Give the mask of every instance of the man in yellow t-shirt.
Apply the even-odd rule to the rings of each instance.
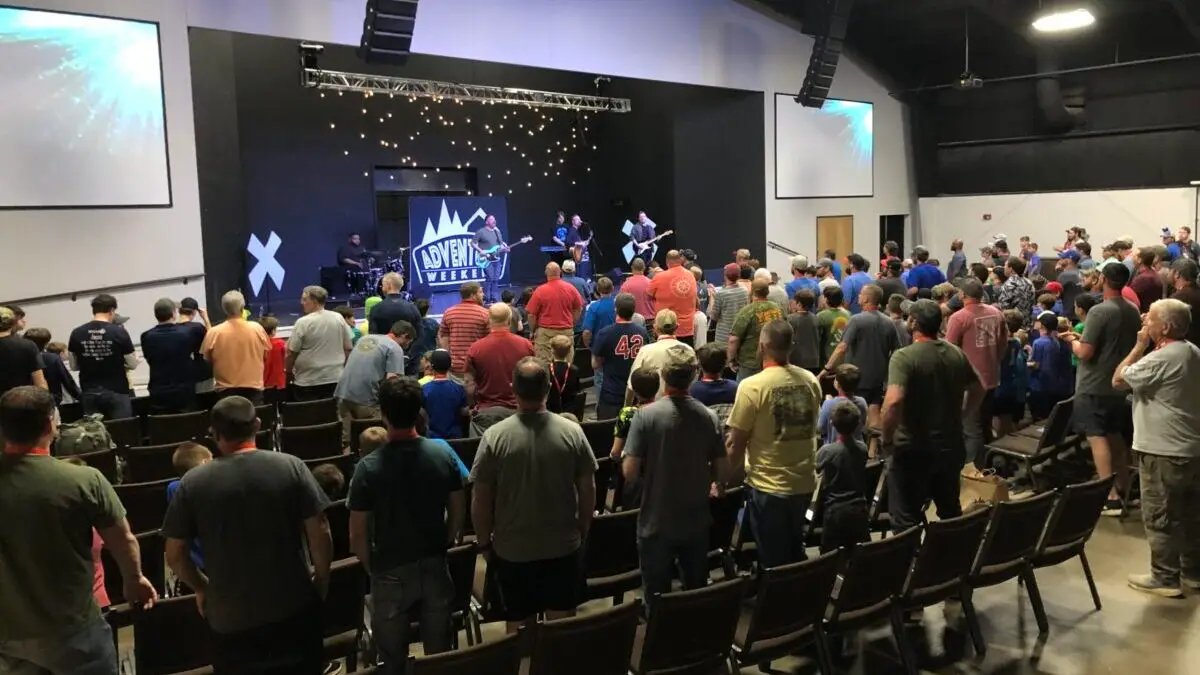
[[[789,364],[788,358],[792,340],[792,329],[786,320],[776,319],[762,327],[758,348],[764,370],[739,382],[734,405],[727,422],[730,432],[727,444],[731,466],[738,466],[744,461],[750,493],[747,512],[757,545],[760,565],[766,569],[805,559],[803,531],[805,513],[815,488],[814,460],[818,433],[817,421],[821,400],[821,387],[816,377],[806,370]]]

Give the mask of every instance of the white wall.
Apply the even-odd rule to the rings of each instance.
[[[160,23],[169,151],[174,206],[170,208],[18,211],[0,211],[0,300],[15,301],[57,294],[139,284],[157,280],[172,280],[156,286],[141,287],[133,293],[117,293],[122,310],[138,318],[151,317],[153,298],[164,296],[180,297],[179,279],[192,277],[189,294],[203,298],[203,266],[185,0],[23,0],[20,4],[40,9],[75,11],[115,17],[156,21]],[[31,325],[50,327],[58,340],[65,337],[71,328],[90,318],[89,293],[75,302],[25,303]],[[2,105],[15,105],[19,102],[5,101]]]
[[[875,197],[854,199],[778,200],[774,199],[774,92],[796,93],[808,64],[812,40],[788,26],[732,0],[424,0],[419,7],[413,50],[420,53],[635,78],[761,91],[765,92],[764,119],[767,239],[813,255],[816,243],[815,219],[824,215],[854,215],[857,248],[870,253],[876,247],[879,215],[915,214],[915,189],[911,179],[904,106],[887,95],[887,90],[848,59],[842,58],[831,96],[875,102]],[[187,0],[190,25],[343,44],[357,44],[361,38],[362,0]],[[786,271],[786,256],[769,250],[766,262],[778,271]]]
[[[1014,240],[1024,235],[1030,235],[1044,253],[1065,240],[1065,230],[1075,224],[1085,228],[1098,256],[1099,247],[1128,234],[1139,244],[1158,244],[1162,227],[1195,226],[1195,188],[1154,189],[926,198],[920,199],[921,241],[944,258],[952,239],[961,238],[970,259],[999,232]],[[984,214],[991,214],[991,220],[984,220]]]

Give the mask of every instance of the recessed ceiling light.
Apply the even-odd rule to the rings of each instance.
[[[1093,25],[1096,17],[1086,8],[1078,8],[1071,10],[1054,12],[1037,18],[1032,24],[1034,29],[1040,32],[1061,32],[1073,30]]]

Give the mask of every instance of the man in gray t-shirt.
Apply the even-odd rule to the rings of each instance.
[[[883,392],[887,382],[889,358],[899,347],[898,335],[890,318],[879,311],[883,293],[879,286],[870,283],[860,291],[859,303],[863,311],[851,317],[845,329],[842,341],[831,356],[826,366],[828,373],[844,358],[845,362],[857,367],[860,372],[859,388],[856,394],[864,398],[868,405],[877,407],[882,404]]]
[[[484,302],[489,305],[500,301],[498,282],[503,266],[498,256],[507,251],[507,246],[504,242],[502,233],[497,226],[495,217],[489,214],[485,221],[485,226],[475,232],[472,242],[480,257],[488,256],[491,261],[484,269]],[[501,247],[493,252],[494,247]],[[495,256],[494,260],[489,257]]]
[[[342,315],[324,308],[329,294],[321,286],[309,286],[303,290],[301,302],[305,315],[298,320],[287,343],[286,371],[293,376],[293,390],[298,400],[315,400],[331,397],[340,377],[347,357],[352,348],[351,333]]]
[[[381,415],[378,400],[379,382],[388,377],[405,375],[405,349],[409,347],[415,338],[415,327],[406,321],[397,321],[387,335],[367,335],[362,338],[350,354],[333,395],[338,401],[339,416],[343,424],[342,444],[345,448],[349,446],[352,419],[378,419]]]
[[[715,413],[687,394],[698,372],[698,363],[694,352],[684,344],[668,347],[661,376],[665,384],[666,396],[640,409],[633,419],[623,448],[622,471],[630,484],[640,478],[643,486],[638,528],[638,545],[645,600],[652,611],[655,594],[670,591],[674,565],[678,561],[685,589],[702,588],[708,579],[708,531],[711,521],[709,502],[710,486],[719,473],[723,477],[729,473],[721,427]]]

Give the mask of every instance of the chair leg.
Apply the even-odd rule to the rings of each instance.
[[[898,605],[894,605],[890,614],[894,637],[901,660],[907,675],[919,675],[915,653],[906,633],[902,611]]]
[[[1081,550],[1079,557],[1087,581],[1090,589],[1095,608],[1098,612],[1102,609],[1102,605],[1090,566],[1085,552]]]
[[[980,623],[973,602],[972,590],[967,588],[962,591],[960,598],[965,620],[976,654],[980,656],[985,656],[987,649],[986,643],[983,637]]]
[[[1047,634],[1049,631],[1048,619],[1032,567],[1027,566],[1021,575],[1025,582],[1025,587],[1033,610],[1040,634]]]
[[[836,672],[832,657],[831,648],[826,634],[823,628],[818,622],[814,630],[814,640],[816,648],[818,665],[821,675],[835,675]]]

